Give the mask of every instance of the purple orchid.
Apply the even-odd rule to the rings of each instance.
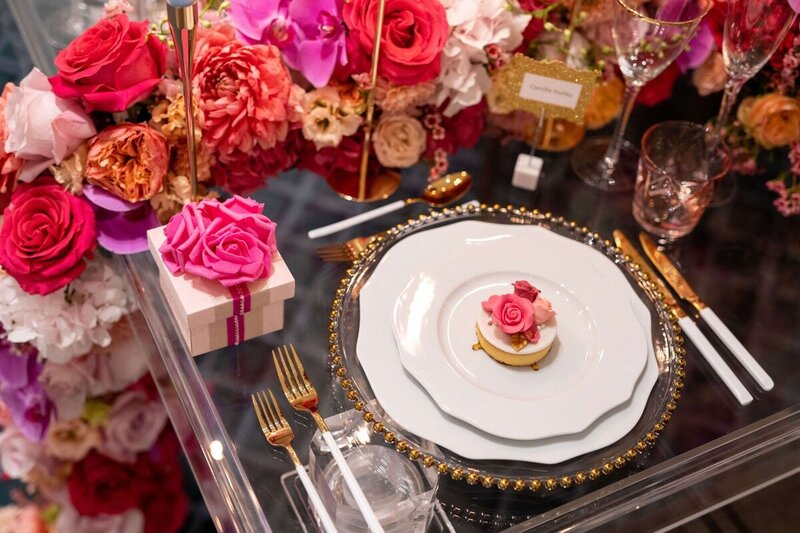
[[[85,198],[92,204],[95,213],[98,242],[104,248],[114,253],[124,255],[142,252],[148,249],[146,234],[147,230],[160,226],[159,221],[148,201],[131,203],[97,186],[87,185],[83,189]]]
[[[7,408],[14,422],[22,434],[30,440],[38,442],[43,439],[50,422],[53,406],[38,379],[44,365],[37,360],[38,352],[31,347],[13,344],[0,337],[0,398]],[[0,325],[0,334],[4,331]]]
[[[705,20],[700,23],[698,31],[694,38],[689,42],[688,49],[679,56],[676,61],[683,74],[691,69],[696,69],[702,65],[714,51],[715,45],[713,34],[707,22]]]
[[[307,80],[316,87],[323,87],[329,82],[337,64],[344,65],[346,61],[345,31],[341,10],[343,0],[232,0],[229,15],[241,40],[249,44],[272,44],[280,49],[287,64],[304,75]]]

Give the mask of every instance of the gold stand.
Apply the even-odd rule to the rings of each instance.
[[[167,3],[167,11],[169,24],[178,60],[179,72],[183,85],[183,95],[185,107],[185,119],[187,131],[189,175],[191,186],[191,197],[194,202],[198,199],[197,159],[192,90],[192,66],[194,55],[194,49],[198,19],[198,6],[196,2],[191,5],[180,7],[173,6]]]

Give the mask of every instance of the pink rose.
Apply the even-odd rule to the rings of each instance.
[[[533,303],[534,313],[534,320],[537,325],[542,324],[548,320],[555,316],[555,314],[550,301],[542,297],[538,297]]]
[[[216,280],[228,287],[269,277],[272,272],[272,255],[277,249],[275,234],[276,224],[262,214],[263,204],[237,196],[222,203],[215,200],[205,200],[196,205],[190,204],[172,218],[164,229],[167,239],[160,249],[166,265],[172,273],[185,272],[207,279]]]
[[[396,85],[415,85],[436,78],[441,71],[441,57],[449,32],[445,9],[438,0],[386,0],[384,23],[381,33],[382,46],[378,74]],[[378,0],[354,0],[345,4],[343,10],[344,20],[348,30],[348,56],[361,61],[355,68],[363,68],[369,64],[375,38]]]
[[[98,450],[105,455],[119,462],[134,462],[138,453],[150,450],[166,424],[167,414],[162,404],[158,401],[149,401],[144,393],[137,391],[123,393],[117,397],[108,416],[108,420],[102,431],[104,439]]]
[[[67,420],[79,417],[83,413],[85,402],[89,392],[89,376],[73,362],[65,364],[58,364],[46,361],[39,379],[47,395],[55,406],[58,420]]]
[[[513,283],[514,289],[514,294],[521,297],[533,302],[535,301],[540,293],[539,289],[538,289],[525,280],[519,280]]]
[[[88,111],[121,112],[146,96],[156,87],[166,71],[167,47],[154,34],[149,34],[147,21],[131,22],[126,15],[122,14],[110,18],[103,19],[80,35],[65,49],[58,53],[55,62],[59,74],[50,78],[55,93],[62,98],[81,98]]]
[[[492,320],[505,334],[512,334],[524,332],[532,327],[534,323],[534,305],[527,299],[511,294],[506,294],[502,295],[493,295],[486,301],[482,303],[484,310],[491,310],[492,316]]]
[[[28,293],[46,295],[63,287],[75,279],[85,270],[87,258],[91,258],[96,245],[95,219],[93,211],[88,202],[65,191],[53,178],[48,176],[40,178],[33,184],[20,184],[14,192],[10,205],[6,208],[0,230],[0,266],[19,283],[20,287]]]
[[[7,123],[7,138],[5,142],[5,152],[14,154],[18,159],[25,160],[25,164],[19,171],[18,180],[29,183],[54,163],[58,164],[73,153],[83,142],[96,134],[94,123],[78,102],[61,98],[54,94],[49,81],[39,70],[34,69],[20,83],[19,87],[11,91],[7,96],[5,115]]]

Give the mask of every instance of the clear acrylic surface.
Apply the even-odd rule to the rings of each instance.
[[[540,493],[490,490],[441,477],[437,496],[457,531],[501,530],[514,525],[514,531],[625,527],[629,530],[651,530],[672,525],[800,470],[800,338],[796,334],[800,305],[800,220],[781,217],[771,206],[772,197],[757,178],[746,178],[734,200],[724,208],[708,210],[696,228],[671,253],[697,291],[775,379],[775,389],[765,394],[727,357],[757,400],[741,408],[688,343],[686,377],[678,409],[651,451],[623,469],[581,486]],[[147,254],[124,259],[150,330],[139,332],[143,349],[216,525],[222,531],[303,531],[280,477],[293,470],[284,455],[268,446],[255,419],[249,394],[267,387],[280,390],[269,351],[287,342],[294,342],[320,394],[325,417],[352,407],[330,374],[327,359],[329,305],[347,266],[322,263],[313,251],[318,245],[371,234],[424,212],[419,205],[314,243],[305,237],[306,231],[370,209],[340,200],[318,176],[293,172],[274,180],[254,197],[267,204],[266,213],[277,222],[280,249],[298,282],[297,296],[287,303],[285,330],[194,359],[187,355],[159,291],[156,265]],[[476,150],[462,153],[452,161],[452,169],[472,171],[475,181],[471,197],[490,203],[512,203],[564,215],[610,239],[612,229],[620,228],[633,238],[639,230],[631,214],[631,194],[610,194],[584,186],[568,169],[567,157],[544,155],[543,177],[535,194],[509,187],[515,156],[529,148],[486,141]],[[56,0],[7,0],[36,65],[50,74],[55,50],[43,32],[43,16],[64,3]],[[676,96],[684,111],[635,111],[629,136],[637,140],[646,125],[678,115],[700,121],[717,108],[693,94]],[[285,410],[298,435],[295,444],[303,460],[308,459],[308,445],[316,428],[310,419]],[[396,197],[415,196],[424,184],[423,172],[409,172]]]

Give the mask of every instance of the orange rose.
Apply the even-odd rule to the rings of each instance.
[[[757,142],[766,149],[771,149],[788,145],[796,141],[800,141],[800,103],[797,99],[773,93],[757,97],[747,97],[741,103],[737,112],[737,118],[742,123]]]
[[[89,182],[105,189],[115,195],[130,202],[136,202],[150,199],[161,190],[168,166],[169,156],[165,138],[159,133],[146,125],[130,124],[121,124],[104,129],[97,137],[90,141],[86,174]]]

